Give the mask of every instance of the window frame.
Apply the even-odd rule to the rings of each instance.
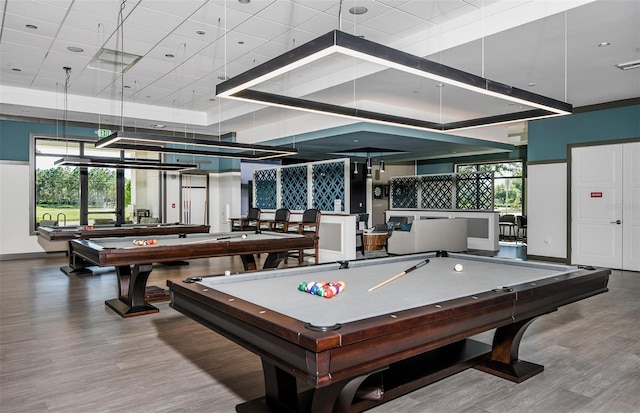
[[[503,176],[497,176],[495,172],[495,168],[493,169],[494,173],[493,181],[494,183],[494,211],[501,213],[501,212],[496,205],[495,200],[495,196],[496,180],[501,180],[506,178],[513,179],[521,179],[522,184],[521,187],[521,200],[520,209],[522,215],[526,215],[526,176],[525,163],[524,159],[507,159],[503,160],[496,160],[477,162],[462,162],[454,164],[454,169],[455,173],[461,173],[458,168],[466,166],[473,166],[476,168],[474,172],[479,172],[481,167],[482,166],[504,164],[521,163],[521,175]]]

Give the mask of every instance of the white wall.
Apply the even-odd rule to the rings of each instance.
[[[19,162],[1,161],[0,166],[0,256],[11,254],[43,252],[44,248],[38,243],[38,237],[29,234],[29,204],[30,200],[29,193],[30,189],[29,180],[29,162]]]
[[[176,172],[171,172],[166,174],[166,189],[165,222],[170,223],[181,222],[180,207],[181,206],[180,199],[180,183],[179,174]]]
[[[209,212],[211,232],[230,231],[230,225],[227,219],[241,216],[241,175],[239,171],[237,172],[215,173],[210,174],[209,179],[210,190],[209,197]]]
[[[527,194],[527,251],[528,255],[567,259],[567,239],[566,235],[567,227],[567,163],[553,163],[551,164],[528,165]]]

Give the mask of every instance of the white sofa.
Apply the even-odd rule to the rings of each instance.
[[[414,220],[409,231],[394,230],[388,240],[388,254],[407,254],[436,251],[461,252],[467,250],[467,219],[463,218],[443,218],[439,219],[430,219]]]

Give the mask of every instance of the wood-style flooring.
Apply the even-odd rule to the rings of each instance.
[[[81,413],[112,412],[142,413],[185,412],[234,412],[236,404],[264,395],[261,365],[258,357],[170,308],[167,302],[154,303],[161,309],[159,314],[123,319],[105,307],[104,301],[116,296],[116,277],[113,269],[101,269],[93,276],[66,276],[58,268],[67,262],[63,255],[40,259],[0,261],[0,413],[30,412]],[[521,384],[515,384],[472,369],[438,382],[371,410],[377,412],[497,413],[502,412],[553,413],[611,413],[638,412],[640,404],[640,273],[613,271],[609,292],[564,307],[535,321],[527,331],[521,345],[520,358],[546,366],[543,373]],[[189,266],[155,266],[148,284],[164,287],[166,279],[178,280],[192,275],[221,274],[226,270],[239,271],[243,267],[238,257],[191,261]],[[491,342],[491,335],[487,332],[478,338]]]

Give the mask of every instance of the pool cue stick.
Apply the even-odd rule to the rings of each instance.
[[[368,290],[370,292],[378,288],[399,278],[414,270],[423,266],[429,263],[429,259],[425,259],[425,260],[400,273],[376,285]]]
[[[210,238],[192,241],[183,243],[183,245],[186,244],[191,244],[202,243],[206,242],[224,240],[234,238],[240,238],[244,235],[247,235],[245,234],[239,234],[241,235],[227,236],[214,238]]]

